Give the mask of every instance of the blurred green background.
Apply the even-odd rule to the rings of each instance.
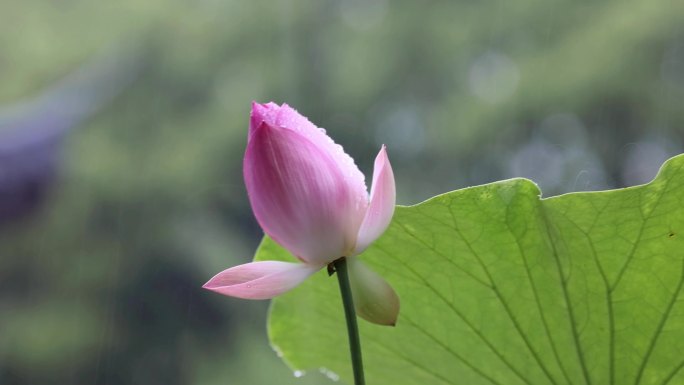
[[[367,176],[380,144],[387,144],[396,175],[399,203],[411,205],[438,193],[515,176],[532,177],[547,195],[619,187],[647,182],[666,158],[681,152],[684,129],[684,2],[669,0],[523,0],[437,1],[343,0],[315,1],[161,0],[101,2],[82,0],[1,0],[0,13],[0,384],[320,384],[328,381],[323,374],[312,372],[297,379],[269,348],[265,328],[268,303],[230,299],[200,289],[202,284],[221,269],[250,260],[261,236],[246,199],[241,170],[251,100],[287,102],[322,127],[353,156]]]

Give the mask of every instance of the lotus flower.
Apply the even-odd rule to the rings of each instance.
[[[392,170],[384,145],[375,159],[372,187],[369,196],[362,174],[350,156],[325,133],[288,105],[264,104],[253,103],[243,170],[248,195],[255,216],[265,233],[299,259],[300,263],[273,261],[252,262],[228,269],[214,276],[203,287],[225,295],[248,299],[270,299],[295,287],[308,277],[339,258],[346,256],[357,315],[371,322],[386,325],[394,325],[399,311],[399,299],[391,287],[378,275],[366,267],[356,256],[362,252],[385,231],[393,215],[395,203],[395,184]]]

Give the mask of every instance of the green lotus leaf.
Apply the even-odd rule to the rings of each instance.
[[[401,298],[401,312],[396,327],[383,327],[359,321],[367,381],[371,385],[476,384],[520,385],[563,384],[676,385],[684,382],[684,155],[669,160],[650,184],[625,189],[597,192],[574,193],[543,199],[535,183],[524,179],[508,180],[446,193],[411,207],[399,207],[387,232],[359,257],[389,281]],[[273,301],[268,326],[272,346],[295,371],[320,370],[351,384],[351,370],[344,317],[336,280],[321,271],[297,288]],[[266,237],[257,252],[257,260],[293,260],[293,256]]]

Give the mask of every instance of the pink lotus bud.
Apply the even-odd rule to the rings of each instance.
[[[259,299],[271,298],[293,288],[315,271],[343,256],[352,257],[362,252],[385,231],[393,215],[395,203],[395,182],[384,145],[376,158],[370,197],[367,191],[363,175],[349,156],[320,129],[287,105],[253,103],[248,140],[243,169],[249,199],[255,216],[265,233],[298,258],[304,264],[295,264],[280,262],[255,262],[228,269],[211,279],[204,287],[223,294],[242,298]],[[358,272],[356,277],[351,277],[352,284],[359,293],[359,315],[374,323],[393,324],[398,313],[399,303],[395,293],[384,280],[356,261],[349,273]]]

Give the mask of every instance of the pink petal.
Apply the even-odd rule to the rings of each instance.
[[[265,104],[260,104],[253,102],[250,125],[250,133],[263,122],[271,126],[275,126],[294,131],[307,138],[317,147],[330,156],[345,178],[349,188],[353,193],[357,203],[355,213],[360,224],[368,204],[368,195],[364,176],[349,155],[345,153],[343,148],[332,140],[326,133],[324,129],[319,128],[284,102],[281,107],[272,102]]]
[[[291,263],[275,261],[263,261],[244,264],[222,271],[208,281],[203,288],[225,295],[235,297],[247,299],[269,299],[288,291],[295,287],[312,274],[319,270],[322,266],[309,265],[298,263]]]
[[[280,107],[276,104],[272,102],[265,104],[260,104],[254,101],[252,103],[252,108],[250,118],[250,123],[249,130],[248,141],[250,140],[253,132],[264,122],[268,124],[274,125],[277,113]]]
[[[363,251],[385,231],[389,224],[393,215],[396,201],[395,181],[392,169],[387,155],[385,146],[383,145],[375,160],[373,179],[371,190],[370,204],[367,211],[358,233],[355,254],[359,254]]]
[[[283,104],[277,113],[275,125],[296,131],[310,140],[317,146],[330,155],[344,175],[346,182],[355,195],[355,197],[362,206],[359,211],[360,215],[359,224],[363,215],[368,199],[367,190],[363,173],[359,170],[354,161],[349,155],[345,153],[342,147],[334,142],[326,133],[324,129],[318,128],[305,117],[301,115],[287,104]]]
[[[369,322],[382,325],[393,326],[396,324],[400,307],[400,302],[398,296],[389,284],[380,276],[368,268],[357,258],[348,258],[347,261],[355,308],[358,315]]]
[[[331,154],[298,131],[268,124],[265,119],[252,133],[245,156],[243,169],[248,195],[254,213],[263,230],[277,242],[306,263],[325,264],[353,251],[361,218],[355,190]]]

